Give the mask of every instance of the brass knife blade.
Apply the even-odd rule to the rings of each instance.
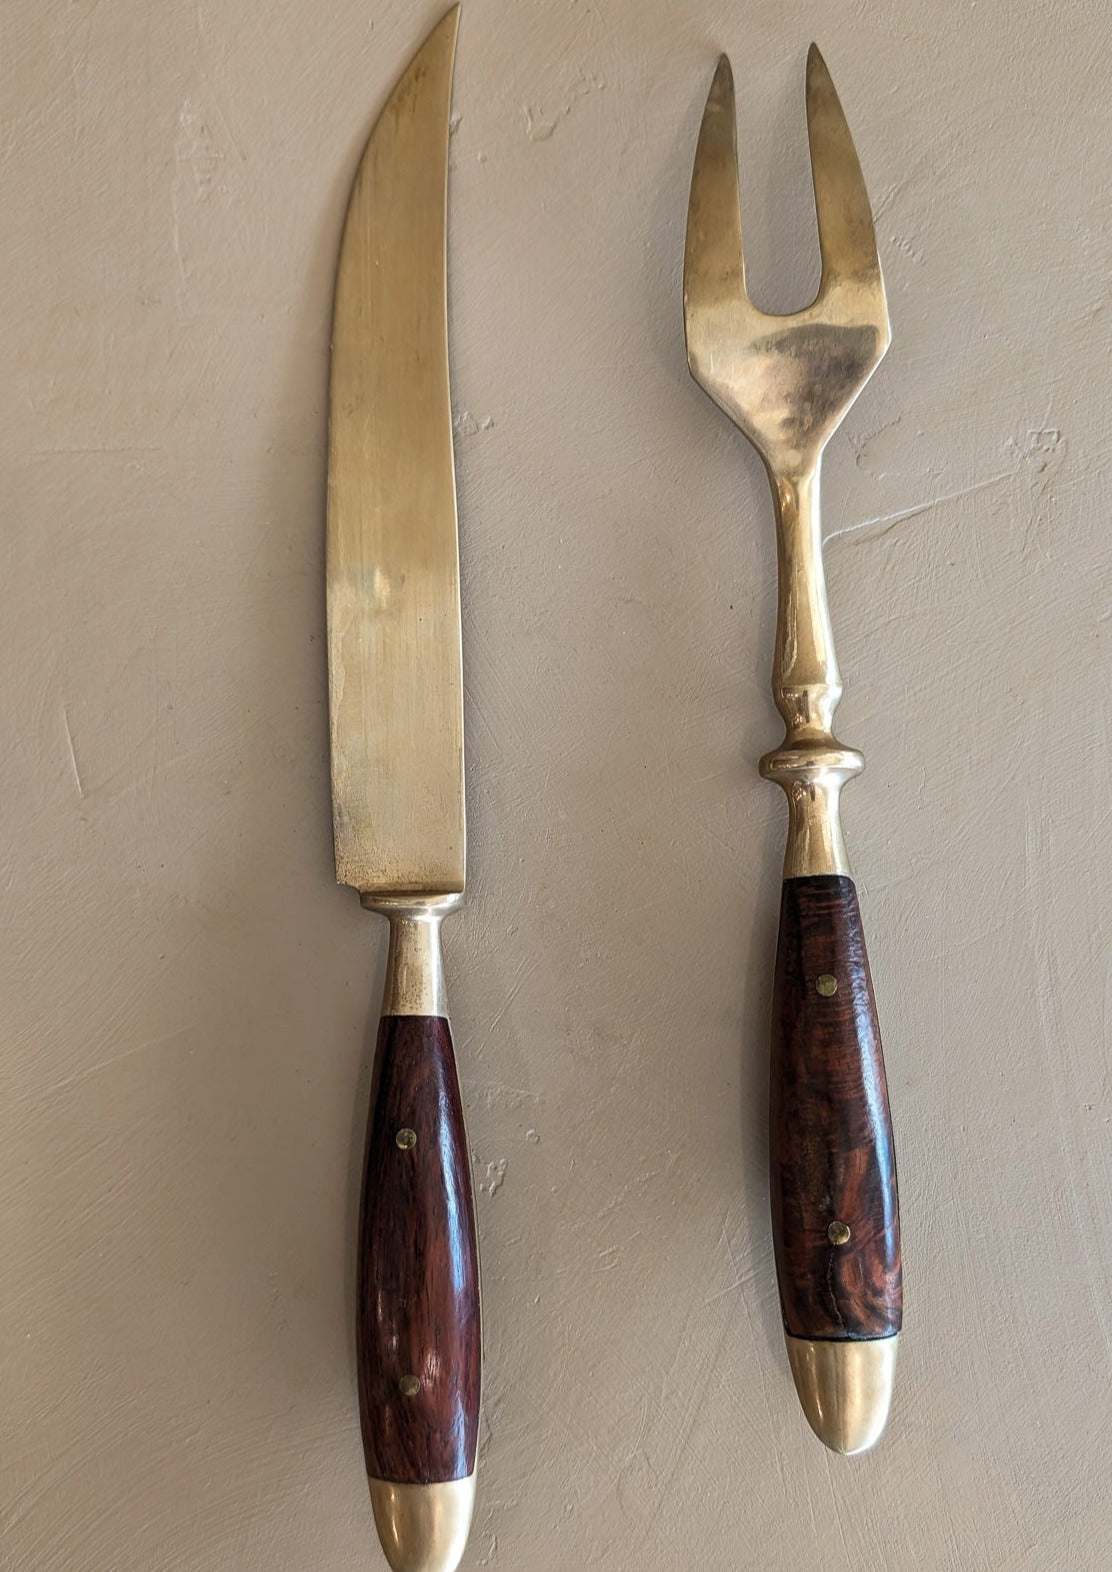
[[[446,232],[450,101],[459,7],[447,13],[405,71],[371,132],[353,187],[342,239],[334,302],[330,393],[327,522],[327,605],[332,795],[337,880],[368,894],[463,892],[465,877],[465,814],[458,541],[447,329]]]

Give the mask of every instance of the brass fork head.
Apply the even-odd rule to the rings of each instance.
[[[728,58],[720,58],[702,122],[690,193],[684,267],[684,311],[690,373],[753,443],[773,475],[802,476],[815,472],[825,445],[885,353],[890,339],[890,326],[870,207],[856,152],[833,84],[817,46],[810,46],[806,77],[807,121],[822,269],[818,295],[808,308],[787,316],[766,314],[753,305],[746,290],[741,230],[733,78]]]
[[[840,744],[833,731],[833,716],[842,692],[825,589],[819,498],[819,473],[823,448],[888,348],[890,329],[870,207],[855,150],[826,66],[813,44],[807,63],[806,103],[822,268],[818,296],[808,308],[791,315],[768,315],[753,305],[746,291],[740,217],[733,84],[728,59],[720,59],[702,122],[691,188],[685,255],[684,302],[688,356],[691,373],[761,453],[772,485],[778,536],[778,611],[772,687],[786,730],[782,746],[762,759],[761,772],[784,788],[790,805],[785,877],[849,872],[839,815],[840,788],[864,766],[861,754]]]

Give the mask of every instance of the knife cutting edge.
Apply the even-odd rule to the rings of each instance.
[[[441,920],[461,904],[465,883],[465,815],[458,539],[448,359],[446,241],[449,116],[459,7],[444,15],[402,74],[371,133],[350,196],[336,276],[329,409],[327,596],[332,791],[337,880],[358,889],[363,906],[389,920],[387,972],[373,1074],[359,1225],[357,1280],[357,1356],[360,1418],[371,1500],[383,1550],[395,1572],[452,1572],[463,1554],[473,1513],[481,1356],[478,1256],[468,1148],[447,1010],[440,942]]]

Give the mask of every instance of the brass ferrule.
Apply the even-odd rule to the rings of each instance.
[[[840,792],[846,781],[861,771],[865,762],[858,752],[840,747],[833,739],[831,747],[808,748],[806,753],[784,747],[761,758],[759,766],[761,775],[780,784],[788,799],[789,819],[783,877],[788,878],[819,874],[850,874],[850,866],[840,822]]]
[[[440,927],[444,916],[457,909],[463,900],[462,893],[442,895],[388,895],[366,892],[361,895],[362,906],[386,916],[391,927],[382,1008],[382,1016],[448,1016],[440,938]]]
[[[370,1478],[369,1483],[371,1500],[382,1547],[389,1565],[396,1572],[455,1572],[464,1553],[472,1519],[475,1496],[475,1477],[474,1473],[461,1479],[424,1485],[397,1483]]]
[[[786,1335],[788,1357],[800,1401],[814,1432],[831,1450],[848,1456],[872,1448],[885,1429],[890,1407],[899,1339],[898,1334],[884,1339],[809,1341]]]

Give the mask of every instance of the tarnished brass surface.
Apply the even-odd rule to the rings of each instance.
[[[475,1499],[475,1478],[473,1474],[462,1479],[426,1485],[400,1484],[370,1478],[369,1488],[377,1528],[386,1558],[394,1572],[454,1572],[462,1557],[467,1543]]]
[[[465,885],[465,851],[461,640],[457,531],[446,313],[447,168],[451,87],[459,8],[450,11],[429,36],[398,83],[371,133],[352,189],[338,266],[334,306],[329,420],[327,594],[333,816],[338,880],[366,892],[459,892]]]
[[[786,1336],[785,1340],[792,1372],[800,1402],[815,1433],[831,1449],[844,1455],[862,1452],[874,1445],[884,1431],[889,1413],[899,1337],[853,1341],[812,1341]]]
[[[448,1016],[440,939],[440,926],[444,916],[458,908],[463,897],[458,894],[428,897],[367,895],[361,897],[363,906],[387,916],[390,924],[390,937],[382,1009],[383,1016],[415,1015]]]
[[[720,59],[702,122],[690,193],[684,269],[685,329],[690,372],[757,448],[769,475],[777,518],[779,601],[772,691],[786,727],[784,743],[761,760],[761,773],[783,786],[790,807],[784,877],[850,871],[840,825],[839,798],[843,783],[863,768],[862,756],[838,742],[831,725],[843,689],[834,650],[822,562],[819,483],[822,450],[889,346],[890,328],[869,202],[850,134],[824,62],[813,44],[807,62],[806,103],[822,267],[819,291],[811,307],[789,316],[768,315],[753,305],[746,290],[741,231],[733,81],[729,61]]]

